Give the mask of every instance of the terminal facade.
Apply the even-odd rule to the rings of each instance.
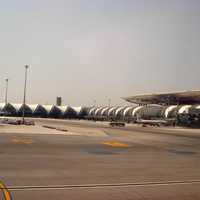
[[[165,93],[155,94],[139,95],[123,98],[125,100],[134,105],[125,106],[121,107],[120,106],[106,107],[94,107],[89,110],[88,117],[89,119],[119,121],[138,123],[142,120],[164,120],[168,124],[175,125],[196,126],[200,126],[200,91],[185,91],[187,92]]]
[[[22,116],[23,110],[25,111],[25,116],[30,117],[52,118],[75,119],[81,119],[107,121],[121,121],[129,123],[138,123],[144,120],[161,120],[166,122],[166,124],[176,125],[195,126],[200,126],[200,91],[189,91],[191,92],[168,93],[157,94],[147,95],[140,95],[124,98],[128,102],[132,103],[131,105],[123,106],[103,106],[81,107],[62,106],[54,105],[27,104],[25,105],[21,104],[5,103],[0,103],[0,111],[1,115],[12,116]]]

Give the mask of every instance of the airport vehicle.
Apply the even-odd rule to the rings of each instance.
[[[125,127],[125,123],[123,122],[110,122],[109,125],[113,127],[117,126],[118,127]]]
[[[149,126],[147,125],[152,126],[157,126],[158,127],[163,126],[167,126],[171,124],[167,121],[165,120],[140,120],[142,119],[136,121],[137,124],[142,124],[144,126]]]

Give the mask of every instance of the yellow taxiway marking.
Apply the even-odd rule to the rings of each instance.
[[[10,141],[14,144],[31,144],[34,142],[30,139],[19,139],[15,138]]]
[[[3,194],[4,199],[7,200],[11,200],[12,199],[10,193],[4,184],[0,181],[0,190]]]
[[[102,144],[107,145],[113,147],[126,148],[130,146],[128,144],[115,141],[105,141],[107,142],[103,142]]]

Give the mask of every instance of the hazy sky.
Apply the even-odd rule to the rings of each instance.
[[[107,105],[110,97],[112,104],[124,104],[120,97],[144,93],[200,89],[200,0],[195,0],[55,0],[0,0],[0,97],[2,102],[4,98],[5,82],[6,77],[10,78],[9,87],[9,102],[22,102],[24,75],[24,65],[28,63],[31,67],[29,71],[27,100],[31,103],[55,103],[56,96],[62,96],[65,104],[74,105],[91,105],[95,98],[98,105]]]

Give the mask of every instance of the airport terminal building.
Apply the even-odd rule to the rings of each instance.
[[[75,119],[84,118],[82,117],[86,115],[86,108],[84,107],[80,107],[62,106],[50,105],[30,104],[24,104],[26,105],[21,104],[7,103],[8,104],[2,103],[0,103],[0,111],[1,115],[11,116],[15,116],[18,117],[22,116],[23,112],[23,109],[26,117],[31,117],[50,118],[58,118]]]
[[[184,92],[168,93],[153,94],[139,95],[123,98],[126,101],[133,104],[128,106],[98,107],[93,107],[89,110],[88,115],[88,119],[99,120],[116,120],[136,123],[141,120],[164,120],[172,124],[191,126],[200,126],[200,91],[188,91]]]
[[[132,104],[125,106],[103,106],[81,107],[62,106],[50,105],[30,104],[22,105],[24,104],[4,103],[0,103],[0,111],[1,115],[12,116],[22,116],[23,110],[24,110],[26,116],[31,117],[52,118],[75,119],[81,119],[107,121],[121,121],[129,123],[137,123],[142,120],[163,120],[171,124],[183,125],[190,126],[200,126],[200,91],[189,91],[187,92],[166,93],[156,94],[139,95],[123,98],[123,99]]]

